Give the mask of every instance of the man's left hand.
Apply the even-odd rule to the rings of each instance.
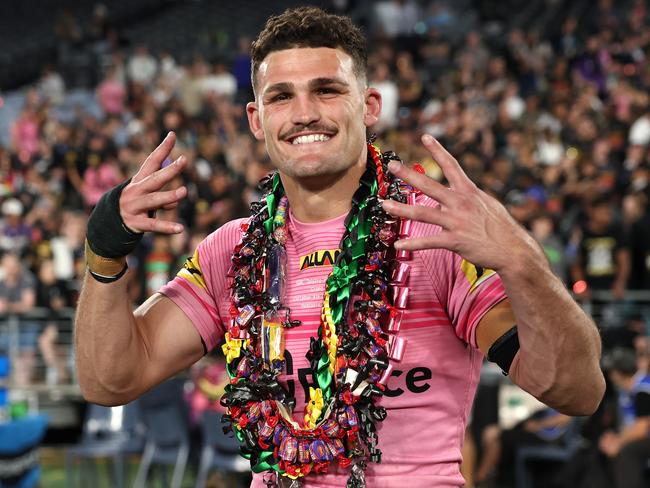
[[[434,235],[403,239],[395,243],[395,248],[412,250],[444,248],[455,252],[473,264],[498,271],[503,270],[516,259],[529,253],[535,253],[543,259],[543,253],[532,237],[510,215],[504,206],[493,197],[480,190],[463,170],[457,160],[447,152],[439,142],[426,133],[421,140],[442,170],[450,186],[448,187],[402,164],[391,162],[388,168],[393,174],[438,202],[440,207],[432,207],[404,204],[390,200],[383,201],[384,210],[389,214],[441,226],[441,231]]]

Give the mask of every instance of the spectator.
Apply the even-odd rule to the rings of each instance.
[[[414,34],[415,25],[420,17],[420,12],[417,4],[412,0],[388,0],[379,2],[374,7],[374,13],[378,28],[382,34],[389,38],[404,37]]]
[[[18,337],[11,337],[7,330],[0,335],[0,348],[6,351],[10,350],[13,340],[18,349],[12,355],[14,359],[14,380],[18,386],[26,386],[31,382],[36,359],[35,355],[38,337],[38,326],[25,320],[23,316],[33,310],[35,305],[36,289],[36,281],[34,275],[22,265],[18,255],[11,253],[7,253],[1,258],[0,269],[2,276],[0,283],[0,314],[13,315],[19,316],[19,328],[17,332]]]
[[[532,218],[530,223],[531,233],[537,242],[542,246],[554,273],[566,283],[566,260],[564,246],[554,229],[555,225],[551,216],[546,213],[541,213]]]
[[[398,88],[395,82],[390,79],[390,71],[386,63],[379,63],[375,68],[370,83],[370,85],[378,90],[382,97],[382,111],[376,126],[377,132],[382,132],[387,129],[391,129],[396,127],[398,122],[398,105],[399,99]]]
[[[598,445],[601,452],[610,459],[613,467],[614,483],[615,488],[641,488],[645,486],[644,479],[644,473],[650,453],[650,376],[645,372],[638,372],[637,359],[633,351],[622,349],[614,351],[611,359],[610,378],[618,390],[619,404],[621,411],[621,421],[617,431],[608,431],[601,437]]]
[[[225,368],[223,357],[218,351],[207,355],[198,362],[192,368],[192,387],[187,396],[190,407],[191,420],[198,424],[204,411],[211,410],[224,414],[225,410],[220,403],[220,399],[229,380]]]
[[[622,207],[624,232],[626,232],[630,244],[631,266],[629,285],[631,289],[650,289],[650,210],[647,204],[647,196],[641,193],[632,193],[627,195],[623,198]]]
[[[586,285],[586,293],[590,290],[611,290],[614,297],[619,299],[624,296],[630,271],[630,256],[629,245],[621,227],[614,222],[610,197],[604,196],[596,199],[588,205],[587,220],[582,229],[582,237],[579,247],[577,260],[572,269],[572,276],[574,283],[583,281]]]
[[[251,44],[251,38],[243,36],[238,39],[238,52],[233,62],[232,72],[237,81],[237,87],[238,93],[241,93],[244,98],[240,101],[247,102],[252,94],[251,76],[250,78],[251,66],[250,50]]]
[[[59,331],[56,320],[48,320],[43,331],[38,338],[39,349],[46,367],[45,378],[47,384],[65,383],[69,379],[69,375],[66,365],[69,351],[65,346],[58,343]],[[36,306],[50,310],[49,318],[53,319],[57,318],[57,313],[69,305],[67,288],[64,283],[55,277],[53,261],[48,259],[41,262],[38,273],[38,281],[36,289]],[[64,332],[71,335],[72,331],[68,329]]]
[[[95,152],[90,153],[87,161],[89,165],[83,173],[82,194],[86,208],[93,208],[103,194],[122,181],[123,176],[113,155],[106,151]],[[106,142],[99,142],[100,146]]]
[[[477,477],[477,481],[484,481],[498,467],[499,478],[505,484],[514,486],[511,467],[515,464],[516,452],[519,447],[526,446],[557,446],[561,444],[568,425],[571,421],[571,417],[557,412],[548,407],[538,411],[512,428],[501,432],[497,435],[493,435],[490,439],[490,449],[494,454],[488,458],[494,465],[483,465],[481,474]]]
[[[104,79],[97,88],[97,98],[100,105],[105,114],[115,116],[120,116],[124,113],[126,97],[127,93],[125,88],[119,77],[117,67],[111,66],[108,71]]]
[[[202,95],[205,97],[213,96],[218,97],[225,97],[228,99],[233,99],[237,89],[237,80],[232,74],[227,71],[225,63],[220,60],[213,65],[212,72],[207,74],[202,78],[201,87]]]
[[[57,72],[48,64],[44,69],[41,77],[38,83],[38,88],[40,96],[42,96],[44,100],[53,106],[58,106],[63,103],[65,95],[65,83],[61,75]]]
[[[158,69],[158,62],[149,52],[148,46],[143,45],[139,45],[127,63],[127,73],[130,81],[142,86],[147,87],[152,83]]]
[[[41,122],[36,106],[31,104],[26,104],[19,118],[12,123],[11,132],[12,148],[20,162],[25,166],[29,165],[39,151],[40,140]],[[32,92],[34,100],[37,98],[36,92]]]
[[[144,267],[146,278],[146,294],[148,296],[155,292],[162,286],[167,283],[177,269],[175,269],[176,260],[170,249],[170,237],[163,234],[157,234],[153,236],[152,248],[145,258]]]
[[[24,221],[24,207],[20,200],[15,198],[11,198],[4,201],[2,205],[2,211],[3,219],[0,225],[0,249],[22,255],[25,251],[30,243],[32,231],[31,227]]]

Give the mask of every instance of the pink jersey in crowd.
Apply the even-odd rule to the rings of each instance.
[[[402,362],[397,363],[380,403],[389,411],[386,420],[378,424],[379,446],[383,452],[381,464],[369,463],[366,476],[368,488],[399,488],[459,487],[465,483],[459,471],[463,435],[476,388],[483,357],[476,345],[475,328],[482,316],[492,307],[506,297],[500,278],[493,271],[478,269],[447,249],[413,252],[409,282],[411,293],[399,336],[408,340]],[[309,346],[309,337],[316,337],[326,280],[332,268],[332,262],[344,230],[345,215],[329,221],[313,224],[299,222],[290,214],[288,221],[290,236],[288,243],[287,300],[293,318],[303,321],[300,327],[286,330],[287,373],[283,379],[290,392],[295,392],[297,403],[294,419],[301,419],[312,378],[305,355]],[[229,317],[229,292],[226,279],[232,250],[241,238],[240,226],[242,219],[228,223],[207,237],[199,246],[193,260],[196,266],[192,273],[184,270],[160,291],[175,302],[193,322],[210,350],[218,344],[225,332],[225,324]],[[330,475],[306,476],[306,487],[340,487],[346,484],[347,474],[333,465]],[[438,233],[440,228],[428,224],[414,223],[411,237]],[[255,475],[252,487],[265,488],[261,475]],[[436,206],[435,202],[422,195],[417,204]]]

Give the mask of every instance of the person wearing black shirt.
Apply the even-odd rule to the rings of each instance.
[[[572,276],[575,283],[582,281],[586,282],[586,291],[587,295],[591,290],[611,290],[615,299],[623,298],[630,272],[630,252],[626,237],[621,226],[614,222],[612,211],[612,204],[608,197],[600,197],[589,204],[587,213],[588,219],[582,230],[582,237],[579,248],[576,262],[572,268]]]
[[[620,349],[614,351],[611,358],[610,378],[618,390],[620,418],[618,432],[608,431],[603,434],[599,441],[599,448],[612,462],[615,484],[616,488],[642,488],[646,486],[644,480],[644,470],[650,455],[650,375],[637,369],[637,358],[635,352],[629,349]]]

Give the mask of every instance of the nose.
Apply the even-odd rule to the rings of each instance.
[[[291,122],[296,125],[302,125],[307,126],[320,120],[320,114],[317,103],[310,95],[306,94],[295,95],[294,100]]]

